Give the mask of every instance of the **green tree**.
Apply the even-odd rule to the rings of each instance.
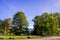
[[[1,19],[0,22],[0,35],[3,35],[3,29],[2,25],[3,21]]]
[[[25,14],[22,12],[18,12],[14,15],[13,20],[13,26],[19,29],[20,36],[22,33],[22,28],[28,28],[28,24]]]
[[[54,13],[53,12],[53,16],[58,19],[59,23],[59,28],[60,26],[60,13],[58,12]]]
[[[11,31],[10,30],[12,29],[11,25],[12,21],[11,23],[11,18],[8,18],[4,20],[2,25],[3,29],[5,35],[11,35]]]
[[[58,29],[57,34],[60,35],[60,13],[58,12],[54,13],[53,14],[53,15],[56,19],[57,17],[58,23]]]
[[[33,21],[34,21],[34,29],[33,33],[37,33],[34,35],[57,35],[57,31],[59,24],[58,23],[58,19],[55,17],[54,16],[52,13],[49,14],[45,12],[46,13],[41,14],[43,15],[37,16],[35,17]]]

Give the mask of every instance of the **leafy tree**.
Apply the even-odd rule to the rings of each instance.
[[[53,14],[53,15],[56,19],[57,17],[58,23],[58,28],[57,35],[60,35],[60,13],[58,12],[54,13]]]
[[[49,14],[45,12],[46,13],[41,14],[43,15],[37,16],[35,17],[33,21],[34,21],[34,29],[33,33],[35,33],[35,35],[57,35],[57,31],[59,24],[58,23],[58,19],[55,17],[54,16],[52,13]]]
[[[58,19],[59,23],[59,28],[60,26],[60,13],[58,12],[54,13],[53,12],[53,16]]]
[[[3,29],[2,25],[3,21],[1,19],[0,22],[0,34],[3,34]]]
[[[14,15],[13,20],[13,26],[19,29],[20,36],[22,33],[22,28],[28,28],[28,24],[25,14],[22,12],[18,12]]]
[[[4,20],[2,25],[3,29],[5,35],[10,35],[11,34],[10,31],[11,33],[10,29],[12,29],[11,24],[11,18],[8,18]]]

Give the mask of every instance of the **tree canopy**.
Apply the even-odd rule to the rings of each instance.
[[[58,29],[59,28],[59,13],[55,13],[55,14],[54,13],[47,13],[47,12],[43,13],[42,15],[39,16],[36,16],[33,21],[34,22],[34,29],[33,29],[33,33],[34,35],[57,35]],[[56,15],[57,14],[57,15]]]
[[[17,27],[18,29],[19,27],[19,32],[22,33],[22,29],[24,28],[28,28],[28,24],[25,14],[22,12],[18,12],[14,15],[13,20],[13,26]]]

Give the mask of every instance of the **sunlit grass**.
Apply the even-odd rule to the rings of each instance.
[[[40,38],[40,36],[0,36],[0,39],[28,39],[28,37],[33,38]]]

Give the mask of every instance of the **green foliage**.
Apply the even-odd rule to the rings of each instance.
[[[5,39],[3,40],[7,39],[5,40],[13,39],[17,39],[15,40],[20,39],[18,40],[23,39],[28,39],[28,37],[33,38],[40,38],[42,36],[0,36],[0,39]]]
[[[57,13],[50,13],[44,12],[43,14],[39,16],[35,16],[35,18],[33,20],[34,24],[34,28],[31,33],[31,34],[36,35],[40,35],[44,36],[51,35],[59,35],[60,37],[60,13],[56,12]],[[5,19],[2,21],[1,19],[0,22],[0,34],[9,35],[29,35],[28,27],[28,23],[25,15],[23,12],[17,12],[14,16],[12,22],[10,18]]]
[[[57,14],[56,12],[57,15],[51,13],[49,14],[45,12],[46,13],[41,14],[43,15],[37,16],[35,17],[33,21],[34,21],[34,25],[33,34],[36,35],[57,35],[57,33],[59,26],[59,18],[60,18],[58,14],[60,13]],[[57,17],[58,15],[58,19]]]
[[[2,21],[0,21],[1,25],[0,23],[0,33],[4,34],[5,35],[10,35],[11,24],[11,20],[12,19],[8,18]]]
[[[23,28],[22,33],[22,34],[26,35],[30,35],[29,34],[28,28]]]
[[[11,33],[10,34],[10,29],[12,29],[11,24],[11,18],[7,18],[9,19],[5,19],[3,22],[3,30],[5,35],[10,35]]]
[[[13,26],[17,28],[19,30],[18,33],[20,33],[21,36],[23,30],[21,29],[25,28],[28,28],[28,23],[24,13],[22,12],[18,12],[14,15],[13,20]]]

